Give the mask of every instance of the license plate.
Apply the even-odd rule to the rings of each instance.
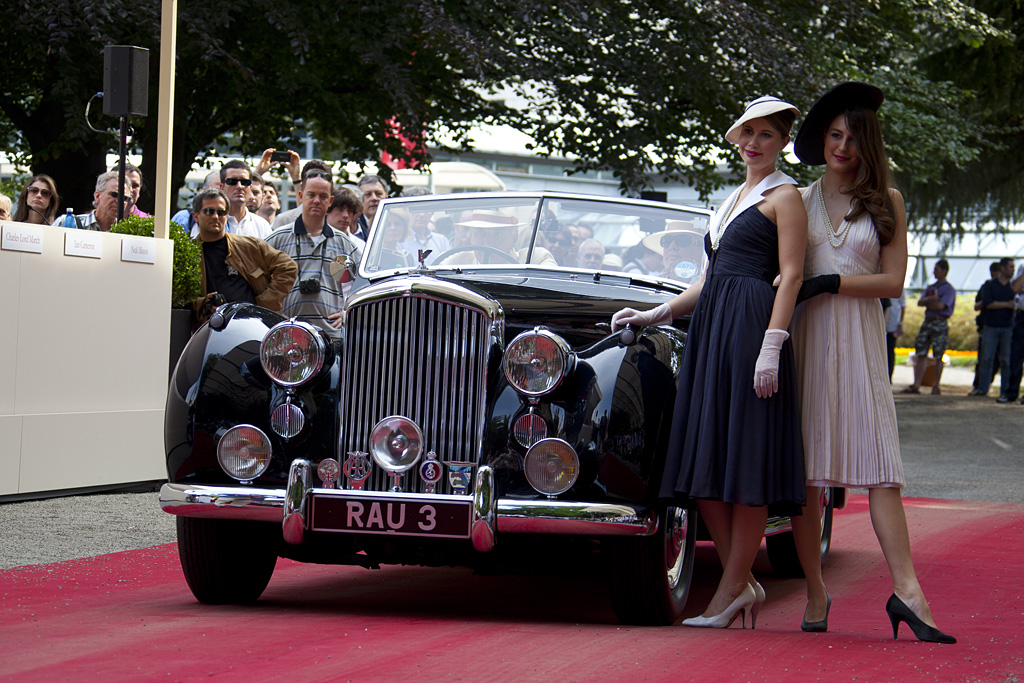
[[[385,497],[368,497],[348,498],[335,495],[319,495],[313,494],[311,509],[311,530],[348,533],[387,534],[401,536],[423,536],[453,538],[468,538],[470,529],[471,501],[389,499]]]

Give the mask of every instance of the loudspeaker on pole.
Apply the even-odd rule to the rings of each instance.
[[[148,112],[149,49],[134,46],[108,45],[104,47],[103,111],[104,115],[121,116],[146,117]]]

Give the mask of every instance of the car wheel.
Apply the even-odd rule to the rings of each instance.
[[[774,571],[783,575],[800,578],[804,576],[799,560],[792,531],[789,531],[765,537],[766,547],[769,560]],[[820,560],[823,568],[830,549],[835,499],[835,491],[829,488],[824,488],[822,494],[825,498],[821,520],[821,533]]]
[[[269,525],[238,521],[191,518],[178,516],[177,521],[177,537],[180,562],[188,585],[198,601],[211,604],[243,604],[256,602],[268,584],[276,564],[277,556],[273,549],[275,540],[267,537]]]
[[[681,615],[686,603],[691,583],[695,549],[697,525],[697,510],[670,507],[660,515],[658,532],[649,537],[630,539],[615,539],[609,542],[611,595],[613,609],[622,623],[652,625],[668,625],[674,623]]]

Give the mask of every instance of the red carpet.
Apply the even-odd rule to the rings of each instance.
[[[915,642],[904,624],[895,643],[883,607],[892,587],[868,519],[866,496],[858,495],[836,517],[833,551],[825,576],[834,601],[829,634],[803,634],[798,628],[804,603],[802,581],[774,578],[760,557],[756,569],[769,597],[756,630],[703,631],[679,627],[645,628],[616,625],[599,577],[476,576],[466,569],[387,568],[381,571],[281,562],[262,601],[252,608],[198,605],[187,589],[172,545],[79,560],[0,571],[0,679],[24,681],[248,680],[257,681],[686,681],[925,681],[1016,682],[1024,678],[1024,603],[1019,586],[1024,575],[1024,505],[916,499],[906,501],[916,566],[941,627],[959,637],[958,645],[940,646]],[[702,545],[690,613],[700,612],[714,587],[716,566],[712,547]]]

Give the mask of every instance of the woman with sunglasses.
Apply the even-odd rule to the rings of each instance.
[[[45,225],[50,225],[55,220],[59,198],[54,180],[50,176],[43,174],[37,174],[31,178],[19,196],[18,207],[12,220],[20,222]]]
[[[868,488],[870,517],[892,577],[894,590],[885,607],[896,637],[899,623],[906,622],[919,640],[953,644],[957,640],[937,629],[913,566],[907,524],[900,491],[904,484],[894,403],[889,382],[884,335],[885,323],[879,297],[899,297],[905,280],[908,254],[906,213],[902,196],[893,186],[877,113],[884,97],[880,88],[852,81],[833,88],[813,105],[795,140],[795,153],[806,165],[826,165],[823,176],[802,192],[809,223],[802,295],[822,293],[798,306],[792,325],[803,424],[809,506],[793,521],[798,553],[808,581],[808,603],[801,628],[808,631],[826,631],[831,601],[820,578],[820,486]]]
[[[709,261],[702,276],[682,294],[646,313],[625,309],[614,315],[611,326],[666,324],[689,313],[693,313],[680,370],[672,431],[659,495],[671,504],[685,506],[696,500],[723,564],[723,576],[703,615],[684,620],[686,626],[726,628],[740,615],[744,627],[749,613],[752,627],[766,594],[750,573],[764,533],[769,508],[780,514],[798,513],[805,502],[805,479],[793,356],[786,332],[800,285],[806,235],[806,215],[795,181],[776,169],[776,160],[788,143],[790,129],[799,110],[772,96],[754,99],[724,137],[736,147],[746,167],[746,180],[716,213],[704,242]],[[772,290],[775,276],[782,275],[777,297]]]

